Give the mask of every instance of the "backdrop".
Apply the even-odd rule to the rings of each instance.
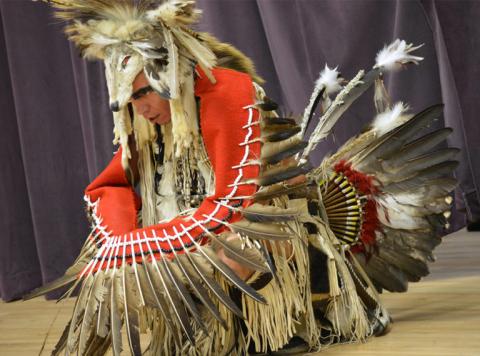
[[[54,19],[47,5],[26,0],[0,0],[0,165],[0,297],[7,301],[17,298],[27,291],[59,276],[76,256],[88,232],[83,210],[83,189],[101,170],[112,156],[112,122],[108,104],[102,64],[85,62],[62,35],[62,26]],[[480,16],[480,1],[431,1],[199,0],[199,6],[205,10],[199,29],[208,31],[240,48],[256,62],[259,73],[267,80],[266,89],[270,96],[278,101],[285,112],[301,113],[308,100],[314,81],[325,64],[339,67],[344,77],[351,78],[358,69],[371,67],[376,53],[383,45],[397,38],[424,45],[418,53],[426,58],[421,65],[386,79],[394,100],[405,100],[416,111],[443,100],[445,104],[445,121],[437,123],[455,128],[450,143],[462,149],[461,163],[457,173],[461,188],[456,201],[458,205],[466,204],[473,214],[480,184],[480,126],[476,124],[479,86],[480,30],[474,23]],[[371,95],[365,95],[338,124],[334,137],[319,146],[315,158],[317,162],[365,125],[374,116]],[[464,215],[454,214],[454,228],[464,225]]]

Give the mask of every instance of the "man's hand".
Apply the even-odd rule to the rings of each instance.
[[[248,280],[255,271],[249,268],[226,256],[222,247],[217,252],[218,257],[237,274],[238,277],[245,281]],[[240,238],[238,234],[234,233],[230,233],[227,235],[226,233],[224,236],[220,237],[229,241]]]
[[[249,279],[255,271],[226,256],[223,248],[217,249],[217,256],[236,273],[238,277],[245,281]],[[282,244],[286,255],[289,259],[292,258],[293,250],[291,243],[283,241],[279,242],[276,242],[268,242],[266,245],[268,251],[271,252],[272,248],[270,244],[275,243],[278,250]],[[229,241],[240,238],[238,234],[232,232],[219,237]]]

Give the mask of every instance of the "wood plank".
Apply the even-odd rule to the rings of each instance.
[[[383,295],[383,299],[394,320],[392,331],[386,336],[372,339],[365,344],[336,345],[322,350],[321,355],[370,356],[383,355],[395,356],[440,355],[471,356],[480,354],[480,233],[469,233],[463,230],[445,238],[443,242],[436,251],[437,261],[430,266],[432,274],[419,283],[411,284],[408,292],[400,294],[387,293]],[[0,356],[49,355],[68,320],[74,304],[74,299],[59,303],[38,298],[27,302],[20,301],[9,303],[0,302]],[[125,349],[124,354],[130,354]],[[126,342],[123,347],[127,349]]]

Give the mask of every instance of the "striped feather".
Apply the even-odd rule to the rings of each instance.
[[[161,260],[163,263],[163,268],[166,272],[166,274],[169,278],[177,293],[183,301],[184,304],[190,312],[193,318],[203,331],[208,334],[206,327],[200,316],[200,313],[188,290],[182,281],[180,276],[177,270],[176,271],[177,266],[172,264],[173,263],[163,258]]]
[[[294,219],[298,216],[298,212],[294,209],[283,209],[279,207],[268,205],[259,204],[257,203],[240,210],[240,211],[245,218],[246,219],[252,222],[278,222],[289,221]]]
[[[279,241],[288,240],[292,238],[292,234],[284,231],[284,227],[281,226],[283,225],[250,222],[246,220],[239,220],[241,221],[226,225],[230,228],[235,232],[239,233],[244,236],[247,236],[253,239],[257,239]]]
[[[221,248],[224,250],[225,256],[251,269],[264,273],[269,272],[269,267],[268,269],[267,263],[259,250],[255,248],[246,247],[240,238],[228,240],[221,236],[214,238],[213,247],[217,249],[217,250]]]

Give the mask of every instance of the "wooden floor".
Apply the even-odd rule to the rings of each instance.
[[[412,284],[408,292],[401,294],[384,294],[384,301],[394,320],[392,332],[383,337],[375,338],[364,344],[333,346],[323,351],[322,355],[364,356],[387,355],[469,356],[480,355],[480,233],[471,233],[460,231],[445,238],[443,244],[436,250],[437,260],[431,267],[432,274],[420,283]],[[58,304],[38,298],[29,302],[0,303],[0,356],[48,355],[69,318],[73,300]]]

